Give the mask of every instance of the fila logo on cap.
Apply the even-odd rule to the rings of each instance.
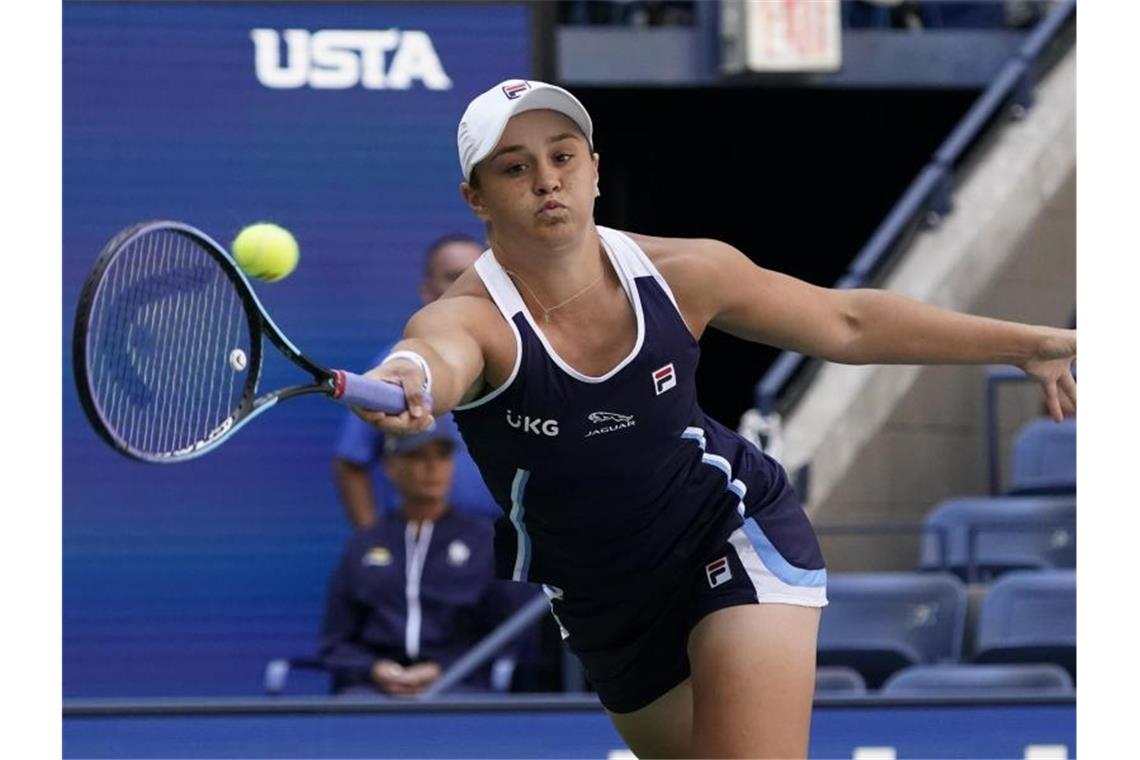
[[[652,377],[657,396],[676,386],[677,383],[673,364],[671,363],[656,370],[652,373]]]
[[[728,564],[726,555],[710,563],[706,567],[706,573],[710,588],[714,588],[733,578],[731,568]]]
[[[529,82],[525,81],[518,81],[503,86],[502,89],[504,93],[509,100],[517,99],[524,92],[530,88]]]

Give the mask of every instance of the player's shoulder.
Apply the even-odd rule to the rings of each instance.
[[[458,319],[479,321],[483,319],[495,319],[499,314],[490,294],[478,273],[471,267],[460,276],[439,299],[422,307],[417,314],[449,320]]]
[[[436,302],[457,302],[450,305],[471,305],[479,301],[494,305],[491,296],[482,278],[473,264],[465,270],[448,288]]]
[[[712,318],[720,310],[719,295],[733,278],[740,278],[739,262],[744,259],[743,255],[730,245],[719,240],[704,238],[668,238],[626,233],[641,248],[656,270],[668,285],[685,322],[692,334],[699,339]]]
[[[703,271],[715,269],[717,262],[737,251],[730,245],[718,240],[707,238],[686,238],[658,237],[630,232],[623,232],[638,245],[657,270],[672,284],[675,279],[683,282],[699,276]]]

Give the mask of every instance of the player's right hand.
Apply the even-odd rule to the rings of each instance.
[[[420,432],[430,427],[434,420],[424,395],[425,376],[421,368],[413,361],[401,358],[394,358],[364,373],[364,377],[398,384],[403,388],[407,402],[407,409],[399,414],[394,415],[368,410],[355,406],[350,407],[360,418],[389,434],[404,435]]]

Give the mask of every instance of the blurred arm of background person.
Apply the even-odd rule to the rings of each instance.
[[[351,524],[358,529],[371,526],[383,510],[391,506],[394,493],[383,472],[374,469],[383,447],[383,434],[350,412],[344,412],[334,452],[333,473],[339,499]],[[425,251],[423,278],[418,287],[418,294],[423,305],[437,300],[463,272],[473,264],[486,247],[482,242],[472,236],[456,233],[435,239]],[[368,366],[376,366],[391,351],[390,343]]]
[[[364,528],[373,525],[378,511],[370,467],[358,465],[345,459],[337,458],[334,462],[334,478],[337,486],[339,498],[344,507],[346,515],[351,523],[357,528]]]
[[[392,498],[391,490],[382,472],[378,473],[378,482],[374,483],[373,469],[383,447],[383,434],[351,413],[347,413],[342,420],[335,447],[333,467],[337,492],[347,517],[355,529],[368,528],[375,523],[378,515],[389,505]],[[374,361],[379,362],[388,352],[387,348]]]

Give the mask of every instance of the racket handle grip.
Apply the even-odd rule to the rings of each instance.
[[[407,409],[407,402],[403,388],[398,384],[386,381],[375,380],[353,373],[341,370],[333,370],[334,382],[333,398],[343,403],[360,407],[370,411],[377,411],[389,414],[399,414]],[[425,402],[430,409],[432,403],[430,396],[425,395]]]

